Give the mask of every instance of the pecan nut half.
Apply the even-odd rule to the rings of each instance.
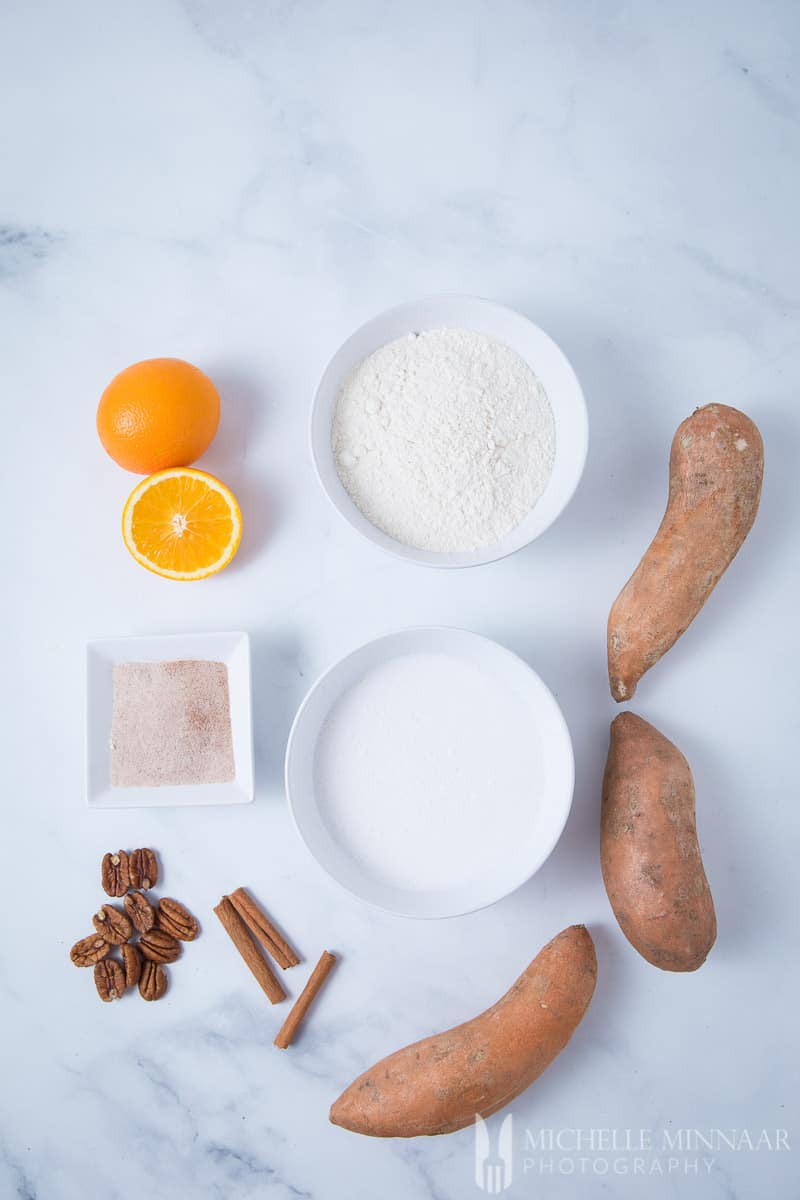
[[[73,945],[70,951],[70,958],[73,964],[79,967],[88,967],[96,964],[107,956],[111,949],[111,944],[96,933],[81,939]]]
[[[154,850],[147,848],[141,848],[133,851],[129,857],[130,886],[136,889],[148,890],[154,887],[158,880],[158,864]]]
[[[126,989],[136,986],[140,979],[142,963],[138,951],[134,945],[130,944],[121,945],[122,964]]]
[[[169,934],[159,929],[154,929],[140,936],[139,949],[145,958],[156,963],[172,963],[179,957],[181,950],[179,941]]]
[[[141,975],[139,981],[139,990],[141,997],[147,1001],[154,1001],[159,999],[165,994],[168,984],[166,971],[161,964],[146,960],[142,965]]]
[[[101,1000],[107,1002],[121,998],[125,990],[125,978],[121,965],[114,959],[108,958],[97,963],[94,968],[94,979],[96,988]]]
[[[179,902],[170,898],[161,898],[158,904],[157,913],[158,928],[166,932],[175,938],[184,941],[192,941],[199,935],[199,925],[195,917]]]
[[[154,927],[156,918],[155,910],[142,892],[130,892],[125,898],[123,902],[125,910],[136,931],[141,934],[146,933]]]
[[[113,945],[119,945],[127,941],[132,936],[133,930],[132,923],[126,915],[117,908],[109,904],[104,904],[94,915],[92,920],[97,933],[108,942]]]
[[[108,852],[104,855],[101,868],[101,879],[103,890],[111,897],[121,897],[126,893],[130,885],[129,858],[125,851],[119,850],[116,854]]]

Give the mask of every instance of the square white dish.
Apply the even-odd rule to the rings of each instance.
[[[89,807],[104,808],[157,807],[250,803],[254,797],[250,647],[248,634],[243,632],[222,632],[134,637],[94,640],[87,643],[86,738],[86,799]],[[110,779],[111,733],[114,665],[127,662],[160,662],[189,659],[223,662],[227,665],[235,775],[233,782],[153,787],[111,787]]]

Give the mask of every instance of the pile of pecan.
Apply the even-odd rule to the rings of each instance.
[[[124,911],[114,904],[104,903],[92,917],[95,933],[76,942],[70,952],[70,960],[78,967],[93,967],[95,985],[100,998],[105,1002],[121,998],[126,990],[138,985],[140,995],[147,1001],[159,1000],[165,993],[168,985],[165,964],[174,962],[181,954],[181,942],[194,940],[199,934],[199,923],[180,902],[164,896],[153,904],[145,893],[157,885],[159,871],[155,852],[143,847],[132,852],[106,853],[102,860],[101,877],[102,886],[108,897],[123,898]],[[120,959],[112,953],[119,948]]]

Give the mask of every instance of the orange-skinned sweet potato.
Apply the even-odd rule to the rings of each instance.
[[[597,967],[593,941],[585,927],[577,924],[564,930],[545,946],[498,1003],[471,1021],[406,1047],[380,1061],[352,1083],[331,1107],[330,1121],[349,1130],[377,1137],[404,1137],[449,1133],[471,1124],[477,1115],[487,1117],[513,1100],[538,1077],[566,1045],[588,1007],[595,986]]]
[[[614,719],[603,784],[601,827],[601,868],[610,902],[624,935],[647,961],[663,969],[677,972],[697,970],[705,960],[717,936],[715,911],[698,844],[695,817],[695,795],[691,771],[683,754],[653,726],[628,710]]]
[[[668,505],[657,534],[633,574],[612,606],[608,623],[608,668],[611,693],[618,702],[631,699],[641,676],[663,656],[688,627],[735,556],[753,524],[759,504],[763,472],[763,443],[757,427],[746,415],[731,407],[714,403],[698,409],[680,425],[674,437],[670,456]]]

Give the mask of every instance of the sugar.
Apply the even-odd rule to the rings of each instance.
[[[477,665],[443,653],[408,654],[375,666],[338,700],[320,732],[313,769],[317,801],[333,839],[359,867],[384,884],[402,889],[439,891],[466,887],[503,862],[514,865],[529,849],[543,785],[543,762],[538,731],[531,727],[530,710],[510,691]]]
[[[201,660],[182,660],[163,662],[127,662],[114,666],[110,777],[112,787],[185,785],[231,782],[235,776],[227,667],[225,663]]]

